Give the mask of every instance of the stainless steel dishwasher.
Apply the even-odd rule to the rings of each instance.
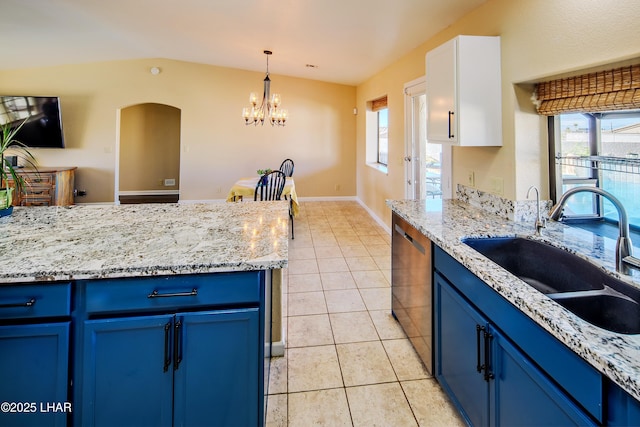
[[[424,364],[429,374],[433,375],[432,316],[432,258],[431,241],[398,215],[393,212],[392,221],[392,314],[399,322]]]

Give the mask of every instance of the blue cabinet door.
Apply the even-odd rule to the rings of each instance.
[[[178,363],[174,373],[174,426],[257,426],[262,401],[259,392],[260,383],[261,353],[256,344],[260,342],[259,308],[189,313],[176,314],[176,325],[181,325],[177,328],[176,341]]]
[[[490,425],[507,427],[523,425],[534,426],[556,426],[560,427],[575,426],[593,426],[597,425],[562,392],[519,350],[514,347],[497,329],[491,329],[491,353],[493,378],[490,382],[491,410],[491,420]]]
[[[484,342],[484,332],[487,326],[487,321],[462,298],[440,275],[436,273],[434,285],[434,310],[435,363],[436,377],[468,423],[477,426],[486,426],[489,422],[489,384],[484,378],[484,371],[482,367],[485,353]]]
[[[39,324],[0,326],[0,401],[4,405],[0,414],[0,426],[65,426],[68,413],[63,406],[69,401],[68,397],[69,322]],[[60,411],[55,408],[59,402],[62,406]],[[10,406],[5,407],[7,401]]]
[[[173,378],[172,353],[173,315],[159,315],[142,317],[90,320],[84,322],[84,359],[81,394],[82,410],[82,425],[91,426],[137,426],[172,426],[172,392]]]

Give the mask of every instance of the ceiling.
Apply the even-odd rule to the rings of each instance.
[[[351,85],[360,84],[487,0],[140,0],[0,0],[0,69],[11,69],[141,58],[164,58],[264,72],[266,66],[265,49],[273,51],[268,67],[271,73]]]

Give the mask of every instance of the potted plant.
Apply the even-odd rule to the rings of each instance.
[[[35,167],[35,157],[29,152],[28,147],[16,139],[16,135],[25,123],[26,119],[17,126],[12,127],[11,122],[0,125],[0,175],[2,186],[0,190],[0,216],[10,215],[13,211],[12,200],[13,191],[23,192],[25,184],[23,177],[18,174],[14,165],[6,158],[6,154],[11,153],[22,159],[29,165]],[[14,185],[12,189],[9,184],[12,179]]]
[[[272,172],[272,169],[268,168],[269,169],[258,169],[257,172],[261,177],[259,184],[260,185],[265,186],[263,185],[267,185],[267,181],[268,177],[263,176],[265,175]]]

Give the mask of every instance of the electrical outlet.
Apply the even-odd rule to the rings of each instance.
[[[340,184],[336,184],[335,187],[335,191],[339,191],[341,190],[341,186]]]
[[[222,187],[220,186],[218,186],[216,190],[217,193],[222,193]]]
[[[175,179],[164,179],[164,186],[175,186]]]
[[[475,187],[475,175],[474,171],[469,170],[467,176],[467,185],[471,187]]]
[[[497,195],[503,195],[504,193],[504,181],[502,177],[492,177],[491,180],[491,192]]]

